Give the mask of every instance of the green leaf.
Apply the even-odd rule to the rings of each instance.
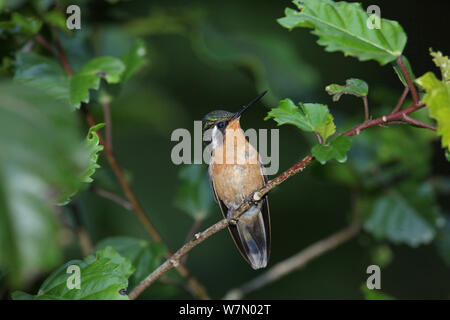
[[[102,240],[96,245],[96,249],[100,250],[109,246],[114,248],[120,255],[129,259],[136,270],[136,271],[130,279],[130,288],[137,284],[162,264],[167,252],[163,244],[129,237],[111,237]]]
[[[450,162],[450,152],[447,148],[447,150],[445,150],[445,156],[446,160]]]
[[[433,72],[428,72],[416,80],[417,83],[427,91],[422,100],[429,108],[429,116],[437,121],[437,134],[442,137],[441,142],[442,147],[450,149],[450,83],[445,83],[437,79]]]
[[[43,271],[47,271],[59,263],[62,258],[59,245],[55,206],[60,196],[69,190],[77,190],[81,185],[80,176],[87,164],[88,153],[79,138],[79,130],[76,119],[67,106],[61,105],[46,95],[43,90],[36,90],[24,85],[15,85],[3,82],[0,86],[0,257],[0,266],[7,270],[10,284],[14,287],[20,286],[25,280]]]
[[[365,300],[394,300],[396,299],[391,296],[386,294],[377,289],[369,289],[366,284],[365,283],[361,285],[361,292],[363,293]]]
[[[64,71],[56,61],[47,58],[30,52],[26,53],[20,52],[16,55],[15,65],[16,69],[14,79],[17,82],[27,84],[38,89],[44,90],[57,99],[62,102],[69,105],[74,109],[79,108],[81,102],[89,102],[89,89],[99,89],[101,78],[103,78],[109,83],[119,83],[126,66],[120,59],[111,57],[99,57],[92,60],[85,64],[79,72],[70,77]]]
[[[105,56],[93,59],[83,66],[81,70],[72,76],[70,82],[70,92],[71,104],[76,108],[80,107],[81,102],[88,103],[89,101],[89,90],[92,89],[98,90],[100,86],[100,81],[102,77],[109,83],[119,83],[123,72],[125,71],[125,65],[120,59],[112,57]]]
[[[83,261],[79,260],[74,260],[65,264],[52,273],[44,282],[35,296],[31,296],[25,293],[19,292],[13,293],[12,298],[17,299],[50,300],[128,300],[128,296],[123,292],[128,286],[128,278],[134,273],[134,268],[128,259],[121,256],[116,250],[111,247],[107,247],[104,249],[96,252],[95,256],[88,256]],[[72,280],[68,278],[75,275],[72,273],[67,273],[68,267],[74,265],[80,267],[80,289],[75,288],[69,289],[68,282]]]
[[[333,101],[338,101],[343,94],[348,94],[353,95],[357,97],[362,97],[367,96],[368,92],[368,86],[365,81],[358,79],[352,78],[346,80],[345,86],[334,84],[329,85],[325,88],[328,94],[333,96]]]
[[[98,130],[106,125],[103,123],[99,123],[89,129],[88,133],[84,141],[85,150],[88,152],[87,163],[83,171],[80,173],[79,180],[84,183],[90,183],[94,180],[91,177],[95,172],[97,168],[101,168],[98,164],[98,153],[103,150],[103,146],[99,142],[99,138],[96,132]],[[63,205],[67,204],[70,200],[84,185],[82,183],[79,188],[76,189],[66,190],[66,192],[60,196],[58,203],[59,205]]]
[[[106,125],[103,123],[99,123],[89,129],[88,134],[85,140],[86,147],[89,152],[89,157],[88,159],[89,163],[88,167],[82,177],[82,181],[89,183],[93,181],[91,177],[95,172],[96,169],[100,167],[97,163],[98,161],[98,153],[103,150],[103,146],[100,143],[99,138],[96,132],[100,129]]]
[[[47,93],[65,104],[70,105],[70,92],[69,87],[70,81],[68,76],[56,61],[47,58],[31,52],[18,52],[14,63],[15,69],[14,81],[22,84],[26,84]]]
[[[59,28],[64,31],[68,31],[66,24],[66,18],[61,11],[54,10],[46,13],[43,18],[44,22],[45,22],[51,25]]]
[[[440,68],[442,76],[442,80],[447,83],[450,81],[450,60],[448,56],[444,56],[440,51],[436,52],[433,52],[430,48],[430,53],[433,58],[433,62],[434,62],[436,66]]]
[[[203,220],[210,214],[213,202],[213,196],[210,189],[209,178],[206,170],[201,165],[188,165],[180,168],[179,175],[180,180],[175,200],[176,207],[190,215],[195,220]]]
[[[285,99],[280,101],[277,107],[272,109],[265,118],[264,121],[273,118],[279,125],[290,124],[294,125],[303,131],[312,132],[317,132],[320,134],[324,141],[330,136],[334,134],[336,129],[333,121],[333,117],[329,112],[327,105],[308,103],[300,104],[301,110],[289,99]]]
[[[277,20],[284,27],[290,29],[298,27],[303,27],[315,29],[311,32],[319,37],[318,44],[326,47],[325,50],[330,52],[341,51],[346,55],[358,57],[362,61],[371,60],[376,60],[382,65],[392,61],[401,55],[405,46],[407,38],[401,26],[395,21],[385,19],[381,19],[380,29],[369,29],[367,23],[369,16],[359,3],[335,2],[331,0],[324,0],[320,1],[312,0],[295,0],[294,4],[298,7],[299,11],[288,8],[284,11],[286,16]]]
[[[420,244],[429,243],[435,237],[437,228],[441,227],[442,223],[442,219],[436,205],[434,193],[432,187],[428,184],[416,185],[410,182],[401,185],[398,189],[390,190],[385,194],[365,204],[364,213],[365,211],[363,226],[365,230],[371,233],[378,239],[387,239],[394,243],[404,243],[416,248]]]
[[[405,87],[408,87],[409,86],[405,77],[398,63],[397,62],[393,62],[393,66],[394,70],[402,83]],[[416,78],[412,70],[412,68],[410,64],[408,59],[404,56],[402,54],[401,58],[404,65],[412,81],[415,81]]]
[[[347,152],[350,148],[350,144],[351,138],[344,136],[339,136],[327,142],[329,144],[318,144],[313,147],[311,151],[316,160],[320,162],[323,166],[328,160],[335,159],[339,162],[345,162],[347,159]]]
[[[42,26],[42,21],[34,17],[26,17],[17,12],[13,12],[11,18],[11,22],[14,27],[14,28],[18,27],[20,32],[29,36],[36,35],[34,34],[38,33]]]
[[[122,76],[123,81],[127,81],[148,62],[147,59],[147,48],[144,41],[138,40],[130,50],[121,57],[121,60],[125,66],[125,70]]]

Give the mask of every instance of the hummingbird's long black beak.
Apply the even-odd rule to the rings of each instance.
[[[250,106],[254,104],[262,98],[268,91],[269,90],[266,90],[255,98],[249,103],[241,109],[241,110],[234,114],[230,120],[234,120],[240,117]]]

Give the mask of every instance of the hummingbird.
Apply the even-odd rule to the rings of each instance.
[[[214,197],[219,206],[224,217],[230,220],[232,211],[238,208],[249,195],[263,186],[267,180],[259,155],[255,148],[248,142],[240,125],[241,115],[252,105],[262,98],[267,91],[265,91],[246,105],[239,111],[235,113],[222,110],[216,110],[209,113],[203,118],[203,130],[212,129],[211,138],[212,149],[211,158],[208,170]],[[231,235],[237,247],[244,258],[254,270],[266,267],[270,255],[271,237],[271,231],[268,198],[267,194],[261,200],[254,204],[240,216],[237,222],[228,226]]]

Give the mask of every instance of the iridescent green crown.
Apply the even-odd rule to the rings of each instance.
[[[235,114],[230,112],[222,110],[216,110],[211,112],[206,115],[205,116],[202,121],[203,126],[203,130],[206,130],[210,128],[215,125],[218,121],[231,119],[230,118]]]

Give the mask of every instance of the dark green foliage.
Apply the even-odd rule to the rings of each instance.
[[[392,13],[383,7],[381,29],[368,29],[366,8],[359,3],[327,0],[298,0],[283,15],[284,4],[273,2],[258,5],[248,2],[169,2],[155,5],[152,1],[82,1],[82,30],[66,29],[65,1],[43,1],[0,1],[0,78],[0,296],[10,291],[12,299],[129,299],[126,294],[167,259],[167,248],[178,249],[200,222],[205,228],[217,220],[210,214],[215,208],[205,165],[175,166],[170,160],[170,134],[176,128],[192,129],[192,122],[217,109],[235,111],[256,92],[269,91],[259,107],[249,110],[241,120],[243,129],[280,126],[280,171],[312,152],[317,163],[271,192],[273,261],[280,261],[346,224],[351,217],[358,217],[363,231],[351,243],[298,272],[262,290],[249,298],[364,298],[368,300],[433,297],[448,298],[448,272],[450,244],[448,185],[450,83],[448,52],[431,50],[428,60],[420,60],[412,45],[409,61],[403,54],[408,36],[398,22],[384,18]],[[220,298],[227,289],[255,277],[235,251],[227,234],[210,239],[190,252],[187,266],[214,298]],[[409,115],[437,127],[437,132],[404,124],[370,127],[350,137],[341,134],[362,123],[362,100],[339,98],[347,94],[369,100],[371,119],[390,114],[407,82],[396,61],[401,58],[411,78],[423,91],[418,94],[427,107]],[[109,120],[105,111],[112,114],[114,153],[145,212],[168,246],[151,241],[135,215],[116,203],[97,197],[88,187],[104,188],[121,199],[126,197],[103,154],[99,134],[106,138]],[[185,279],[174,269],[156,282],[140,298],[190,298]],[[382,267],[383,290],[369,290],[361,280],[369,263]],[[76,263],[81,269],[81,290],[68,289],[66,269]],[[94,253],[82,259],[81,227],[96,245]],[[74,74],[66,73],[56,39],[60,41]],[[432,63],[438,67],[416,78],[412,70]],[[427,278],[410,266],[427,258]],[[413,22],[426,21],[427,35],[435,32],[430,20],[420,13]],[[99,124],[91,128],[84,123],[86,109]],[[396,20],[408,25],[414,16],[409,10]],[[36,34],[47,40],[52,50],[35,39]],[[414,279],[418,283],[405,289],[405,279]],[[390,71],[395,87],[381,70]],[[392,289],[392,296],[385,293],[384,286]],[[380,67],[390,62],[394,70]],[[412,104],[408,95],[404,106]],[[67,215],[76,210],[76,217]]]

